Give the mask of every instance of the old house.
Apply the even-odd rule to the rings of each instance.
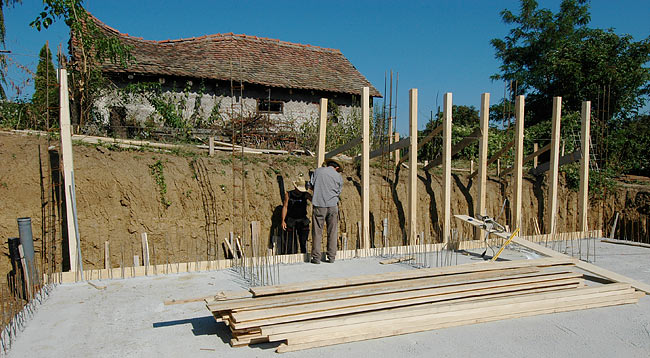
[[[217,128],[233,118],[251,118],[279,130],[286,126],[296,128],[306,121],[315,121],[318,116],[320,98],[329,98],[330,118],[334,121],[344,120],[351,115],[360,102],[361,87],[369,86],[371,97],[381,97],[380,93],[345,57],[339,50],[252,36],[228,33],[174,40],[152,41],[123,34],[95,19],[102,31],[111,36],[117,36],[127,45],[132,47],[131,53],[134,59],[126,68],[106,62],[101,71],[116,85],[95,103],[97,120],[113,126],[148,123],[175,128],[187,123],[194,128]]]

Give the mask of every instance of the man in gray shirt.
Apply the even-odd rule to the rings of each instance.
[[[327,228],[327,257],[325,261],[330,263],[334,262],[337,250],[338,230],[338,206],[339,198],[343,185],[343,180],[341,175],[342,167],[336,160],[328,159],[325,166],[316,169],[311,179],[311,185],[313,189],[312,206],[313,204],[312,223],[312,240],[311,263],[319,264],[321,259],[321,251],[323,227],[326,222]]]

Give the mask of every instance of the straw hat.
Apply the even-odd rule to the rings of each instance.
[[[328,166],[330,163],[335,165],[335,166],[339,167],[338,171],[341,172],[343,171],[343,167],[340,160],[334,159],[335,158],[330,158],[325,160],[325,166]]]
[[[295,189],[302,192],[307,192],[307,191],[304,180],[297,180],[299,181],[294,180],[292,182]]]

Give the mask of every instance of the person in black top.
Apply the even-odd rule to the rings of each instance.
[[[299,182],[293,181],[294,189],[285,193],[285,196],[282,211],[282,228],[286,233],[285,247],[283,248],[285,253],[295,253],[297,249],[295,240],[298,239],[299,248],[301,253],[307,253],[306,247],[309,234],[310,222],[307,215],[307,201],[311,199],[311,195],[306,188],[304,182]]]

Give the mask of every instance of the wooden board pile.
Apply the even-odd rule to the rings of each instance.
[[[644,294],[624,283],[585,286],[582,274],[575,272],[573,259],[546,258],[542,259],[504,262],[485,262],[454,266],[314,281],[304,283],[250,288],[250,292],[243,291],[225,294],[215,300],[206,301],[208,308],[217,320],[228,325],[232,333],[231,346],[239,346],[267,342],[282,342],[275,351],[285,352],[448,327],[543,314],[631,303],[637,302]]]

